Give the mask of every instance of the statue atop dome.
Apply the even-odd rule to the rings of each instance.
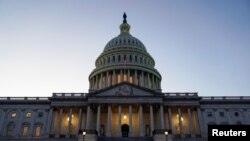
[[[130,25],[128,24],[126,19],[127,17],[126,13],[124,11],[123,18],[123,22],[120,26],[121,33],[129,33]]]
[[[127,23],[127,19],[126,21],[127,16],[125,12],[124,11],[123,18],[123,23]]]

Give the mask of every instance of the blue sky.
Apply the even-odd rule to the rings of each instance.
[[[198,92],[200,96],[250,96],[250,2],[246,0],[204,0],[200,1],[194,0],[163,0],[159,1],[139,0],[110,0],[104,1],[84,0],[0,0],[0,96],[51,96],[53,92],[88,92],[88,76],[93,69],[95,60],[99,54],[103,51],[104,47],[108,41],[119,34],[119,26],[122,21],[122,15],[125,11],[128,17],[127,19],[131,27],[130,33],[142,41],[146,47],[148,51],[154,58],[156,62],[156,67],[162,75],[162,86],[163,92]]]

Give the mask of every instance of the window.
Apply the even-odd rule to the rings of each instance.
[[[208,117],[212,117],[212,115],[213,117],[212,112],[208,112],[207,115]]]
[[[108,63],[110,63],[110,57],[108,57]]]
[[[121,58],[119,54],[118,57],[118,62],[120,62]]]
[[[12,112],[11,115],[12,118],[15,118],[17,114],[16,112]]]
[[[35,136],[38,137],[41,135],[41,126],[40,125],[36,125],[35,130]]]
[[[39,118],[43,117],[43,112],[39,112],[38,115]]]
[[[113,56],[113,62],[115,62],[115,56]]]
[[[125,54],[124,56],[124,60],[126,60],[127,59]]]
[[[27,125],[23,125],[22,132],[22,136],[26,137],[27,135],[28,137],[29,130],[29,126]]]
[[[224,117],[224,112],[220,112],[220,116],[223,117]]]
[[[137,62],[137,56],[135,56],[135,62]]]
[[[30,118],[32,114],[30,113],[32,112],[27,112],[25,116],[28,118]]]
[[[129,56],[130,60],[129,58],[130,62],[132,62],[132,55]]]
[[[238,114],[240,113],[236,112],[233,114],[237,117],[240,115]]]
[[[8,137],[12,136],[15,128],[15,124],[12,122],[10,122],[7,126],[6,136],[8,136]]]

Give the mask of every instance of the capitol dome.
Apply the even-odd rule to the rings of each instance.
[[[145,88],[150,89],[156,91],[161,91],[161,76],[159,72],[154,68],[155,64],[155,61],[147,51],[143,43],[138,39],[134,37],[130,34],[130,26],[127,22],[126,18],[128,18],[124,12],[123,18],[123,22],[120,26],[120,34],[116,37],[110,40],[106,45],[103,52],[99,56],[96,60],[95,64],[96,68],[93,70],[89,76],[90,88],[90,92],[92,92],[106,88],[120,83],[125,82]]]

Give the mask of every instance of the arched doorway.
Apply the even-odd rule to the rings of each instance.
[[[127,124],[123,124],[121,127],[122,135],[122,137],[128,137],[129,131],[129,126]]]

